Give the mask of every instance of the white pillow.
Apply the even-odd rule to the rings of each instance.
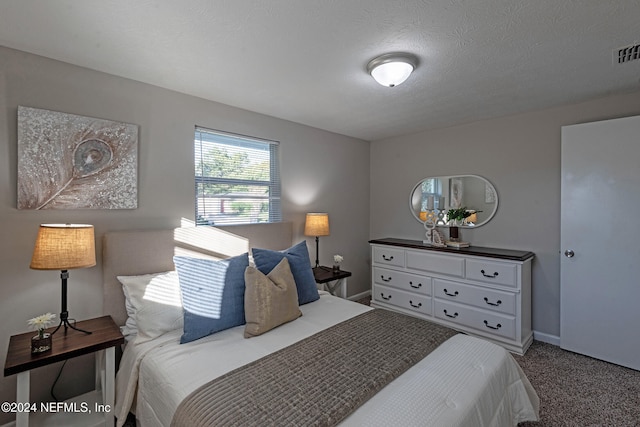
[[[124,336],[126,341],[129,342],[135,339],[137,335],[138,331],[135,316],[135,311],[136,311],[130,301],[126,288],[123,285],[123,290],[125,297],[125,305],[128,316],[124,325],[120,327],[121,332]],[[121,277],[127,277],[126,275]]]
[[[122,283],[126,301],[127,312],[129,317],[125,325],[125,331],[130,335],[137,331],[136,343],[148,341],[170,331],[183,327],[183,313],[178,276],[176,271],[165,272],[135,276],[117,276],[118,280]]]

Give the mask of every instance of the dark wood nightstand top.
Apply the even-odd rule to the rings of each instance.
[[[38,354],[31,354],[31,338],[38,333],[34,331],[11,336],[4,368],[4,377],[82,355],[88,354],[124,343],[124,337],[110,315],[78,322],[75,326],[93,333],[88,334],[70,329],[65,330],[63,326],[53,335],[52,350]],[[51,333],[56,327],[46,329]]]
[[[334,274],[332,267],[320,266],[318,267],[312,268],[316,283],[320,284],[342,279],[349,277],[353,274],[349,271],[341,270]]]

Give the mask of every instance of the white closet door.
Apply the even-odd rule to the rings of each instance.
[[[640,370],[640,116],[562,127],[561,252],[561,344],[562,348],[628,367]]]

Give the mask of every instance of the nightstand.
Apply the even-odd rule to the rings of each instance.
[[[347,298],[347,278],[351,276],[351,272],[340,270],[334,273],[332,267],[321,266],[313,268],[313,272],[316,283],[324,285],[331,294],[344,298]],[[335,293],[339,290],[339,294]]]
[[[114,426],[114,417],[115,347],[124,343],[124,338],[119,329],[110,316],[103,317],[77,322],[76,327],[93,333],[88,334],[70,329],[60,329],[53,335],[52,350],[35,355],[31,354],[30,340],[37,332],[32,332],[11,336],[4,369],[4,376],[17,375],[16,402],[22,407],[29,402],[30,370],[79,356],[96,352],[96,386],[95,390],[59,404],[48,402],[27,405],[31,410],[16,412],[16,427],[27,427],[31,417],[32,425],[41,426],[47,425],[66,426]]]

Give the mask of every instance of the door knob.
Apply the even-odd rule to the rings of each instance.
[[[565,250],[564,255],[568,258],[570,258],[574,257],[575,254],[573,250],[569,249],[567,250]]]

